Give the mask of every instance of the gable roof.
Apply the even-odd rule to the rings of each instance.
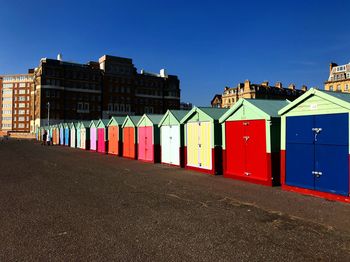
[[[181,122],[182,118],[184,118],[186,115],[190,110],[167,110],[167,111],[164,115],[160,121],[158,125],[160,127],[165,120],[169,115],[170,114],[174,116],[174,117],[178,122],[179,123]]]
[[[214,120],[219,120],[220,117],[227,112],[228,109],[224,108],[220,108],[204,107],[195,107],[187,113],[182,119],[180,123],[184,123],[193,113],[197,112],[201,112],[205,114]]]
[[[301,96],[289,104],[285,107],[278,111],[278,115],[282,115],[286,113],[309,98],[310,97],[315,95],[324,99],[332,102],[336,104],[349,110],[350,110],[350,95],[349,93],[345,93],[330,91],[326,91],[313,88],[312,88],[306,92]]]
[[[141,122],[144,118],[148,118],[153,124],[154,125],[158,125],[159,123],[163,117],[163,115],[157,114],[146,114],[142,115],[142,116],[137,123],[137,127],[138,126],[142,123]]]
[[[93,127],[97,127],[98,121],[99,120],[91,120],[90,123],[89,127],[91,128],[93,125]]]
[[[112,116],[107,125],[109,126],[113,124],[120,125],[122,125],[126,117],[124,116],[120,117],[122,116]]]
[[[91,121],[80,121],[80,127],[86,128],[91,126],[90,125]]]
[[[290,102],[286,100],[282,100],[260,99],[248,99],[242,98],[237,101],[219,120],[220,123],[222,123],[226,120],[243,105],[253,106],[254,107],[261,111],[265,116],[267,118],[275,117],[279,117],[278,112],[280,109],[288,105]]]
[[[104,126],[102,127],[106,127],[108,125],[109,119],[99,119],[96,126],[99,127]]]
[[[130,115],[126,116],[126,117],[122,125],[123,128],[129,119],[133,124],[135,127],[141,118],[141,116],[128,116]]]

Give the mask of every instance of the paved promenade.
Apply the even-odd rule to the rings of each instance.
[[[0,261],[186,261],[350,261],[350,205],[282,191],[279,187],[271,188],[207,175],[172,167],[151,164],[59,146],[46,147],[35,141],[10,139],[0,141]]]

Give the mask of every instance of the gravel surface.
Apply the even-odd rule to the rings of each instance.
[[[186,261],[350,261],[350,205],[283,191],[279,187],[271,188],[198,173],[168,166],[152,164],[60,146],[43,146],[33,140],[0,140],[0,261]]]

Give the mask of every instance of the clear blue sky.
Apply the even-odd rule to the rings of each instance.
[[[196,105],[209,105],[211,99],[215,93],[221,93],[225,86],[233,86],[248,79],[257,84],[268,79],[272,84],[279,80],[286,86],[293,81],[299,89],[302,84],[323,87],[323,81],[327,79],[329,62],[333,61],[341,64],[350,62],[350,18],[350,1],[343,0],[323,1],[304,0],[284,1],[184,1],[180,0],[172,1],[126,1],[112,0],[108,1],[52,0],[26,1],[13,0],[1,2],[0,25],[0,74],[25,72],[28,68],[37,66],[41,57],[55,58],[58,52],[63,53],[64,60],[86,63],[90,60],[96,60],[104,54],[133,58],[136,68],[156,72],[161,68],[166,68],[169,74],[177,74],[181,80],[182,100],[192,102]]]

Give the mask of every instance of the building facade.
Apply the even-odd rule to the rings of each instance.
[[[54,124],[66,121],[86,120],[97,119],[101,117],[102,85],[102,75],[97,62],[90,62],[86,64],[71,63],[62,61],[60,55],[57,59],[51,59],[43,58],[40,62],[39,67],[35,69],[34,76],[34,88],[33,92],[34,102],[32,107],[33,121],[31,122],[32,132],[38,127],[50,124]]]
[[[244,83],[240,83],[235,87],[225,87],[221,100],[221,108],[229,108],[237,102],[240,98],[257,99],[277,99],[281,100],[286,99],[293,101],[301,95],[307,90],[307,86],[302,86],[300,90],[296,88],[294,84],[291,84],[286,88],[283,87],[281,82],[277,82],[274,86],[269,85],[267,81],[260,84],[252,84],[248,79]],[[215,107],[220,107],[217,103]]]
[[[341,65],[340,66],[335,63],[331,63],[329,69],[329,77],[327,81],[325,83],[325,90],[331,91],[346,92],[350,92],[350,62],[349,64]]]
[[[24,74],[6,75],[1,76],[2,80],[0,83],[1,101],[1,131],[30,132],[31,110],[31,91],[33,87],[33,70],[29,70],[28,74]]]
[[[103,118],[109,118],[115,115],[142,115],[143,113],[160,114],[165,113],[167,109],[179,109],[180,105],[180,95],[179,80],[177,76],[172,75],[168,75],[164,69],[160,70],[159,74],[147,72],[143,69],[139,74],[131,59],[105,55],[99,59],[100,68],[103,76],[103,99],[102,110]]]
[[[215,108],[221,108],[222,106],[222,95],[220,94],[215,94],[212,100],[211,101],[211,106]]]
[[[34,89],[32,95],[34,102],[32,106],[33,118],[31,125],[33,131],[40,126],[47,125],[49,120],[51,124],[66,121],[88,120],[121,115],[141,115],[145,113],[162,114],[168,109],[180,109],[180,82],[177,76],[168,75],[163,68],[159,74],[151,73],[142,70],[139,74],[131,59],[106,55],[102,56],[98,62],[89,62],[85,64],[81,64],[62,61],[62,56],[58,55],[57,59],[41,58],[40,65],[35,69],[34,78]]]

